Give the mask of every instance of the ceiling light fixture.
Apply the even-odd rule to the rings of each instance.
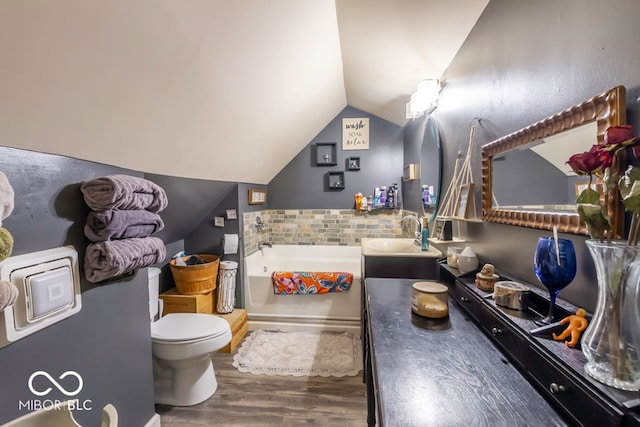
[[[433,79],[427,79],[419,83],[417,87],[417,91],[411,95],[411,99],[409,103],[406,104],[406,119],[415,119],[423,115],[426,110],[436,107],[440,89],[441,89],[439,80]]]

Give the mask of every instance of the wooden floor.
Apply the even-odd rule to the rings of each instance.
[[[208,400],[201,404],[189,407],[174,407],[156,404],[156,412],[161,415],[161,423],[163,427],[170,426],[190,427],[201,426],[278,426],[297,427],[305,425],[314,426],[366,426],[366,403],[365,386],[362,380],[362,373],[353,377],[302,377],[255,375],[248,373],[241,373],[231,365],[234,353],[215,353],[213,359],[218,385],[216,393]]]

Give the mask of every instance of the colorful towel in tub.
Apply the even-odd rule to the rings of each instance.
[[[275,294],[284,295],[309,294],[321,294],[333,292],[345,292],[349,290],[353,280],[353,274],[345,272],[312,272],[290,271],[276,271],[272,273],[272,283]]]

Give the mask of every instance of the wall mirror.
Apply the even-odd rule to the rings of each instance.
[[[442,168],[442,157],[441,144],[437,122],[430,114],[426,119],[425,130],[421,146],[420,161],[421,204],[423,211],[423,216],[429,218],[429,222],[434,221],[437,212],[440,195]]]
[[[625,124],[626,120],[625,87],[619,86],[490,143],[482,146],[482,220],[493,222],[550,230],[556,225],[559,231],[582,234],[587,234],[586,225],[581,221],[575,208],[576,192],[588,179],[575,175],[565,163],[571,155],[588,150],[592,145],[604,141],[604,132],[608,127]],[[609,195],[608,210],[616,232],[622,236],[624,230],[623,211],[618,195],[613,193]]]

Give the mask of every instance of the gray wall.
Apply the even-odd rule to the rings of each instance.
[[[149,323],[147,276],[146,269],[139,270],[134,277],[97,286],[85,281],[82,266],[84,251],[88,242],[82,231],[89,209],[84,202],[80,188],[80,182],[113,173],[124,173],[138,177],[142,174],[127,170],[64,157],[0,147],[0,168],[7,176],[15,192],[15,210],[2,224],[15,238],[13,256],[72,244],[79,253],[82,282],[82,310],[75,315],[10,345],[0,349],[0,424],[25,414],[25,408],[19,410],[19,402],[37,398],[30,393],[27,383],[30,375],[37,370],[43,370],[55,377],[70,369],[78,372],[84,380],[84,387],[77,398],[81,400],[91,400],[92,410],[76,412],[76,418],[81,425],[100,425],[100,408],[111,402],[118,410],[121,426],[142,426],[154,415],[151,345]],[[46,398],[64,400],[65,396],[55,388]]]
[[[373,194],[374,188],[395,183],[402,185],[403,151],[403,128],[374,116],[351,107],[347,107],[333,120],[289,163],[272,179],[268,186],[267,205],[269,209],[353,209],[355,205],[355,193],[360,192],[367,197]],[[341,128],[342,118],[361,118],[370,117],[370,149],[342,151],[342,137]],[[337,142],[337,166],[315,166],[312,162],[315,142]],[[330,171],[343,171],[345,176],[345,189],[340,191],[325,189],[325,174]],[[361,166],[360,171],[345,171],[345,160],[352,156],[360,156]]]
[[[475,116],[481,118],[481,125],[476,128],[473,164],[475,182],[480,183],[480,146],[620,84],[627,87],[628,122],[640,131],[638,104],[640,92],[640,44],[636,42],[640,33],[636,22],[640,12],[640,2],[633,0],[594,1],[550,0],[492,0],[445,73],[446,85],[442,91],[438,109],[434,113],[439,121],[444,150],[444,183],[451,179],[458,149],[466,152],[471,121]],[[550,234],[544,231],[489,223],[463,225],[462,230],[479,256],[521,279],[537,283],[532,267],[533,253],[538,237]],[[577,251],[579,270],[574,282],[560,293],[560,297],[592,310],[596,300],[595,272],[584,242],[585,236],[565,235],[573,240]],[[481,199],[479,184],[475,200]]]

